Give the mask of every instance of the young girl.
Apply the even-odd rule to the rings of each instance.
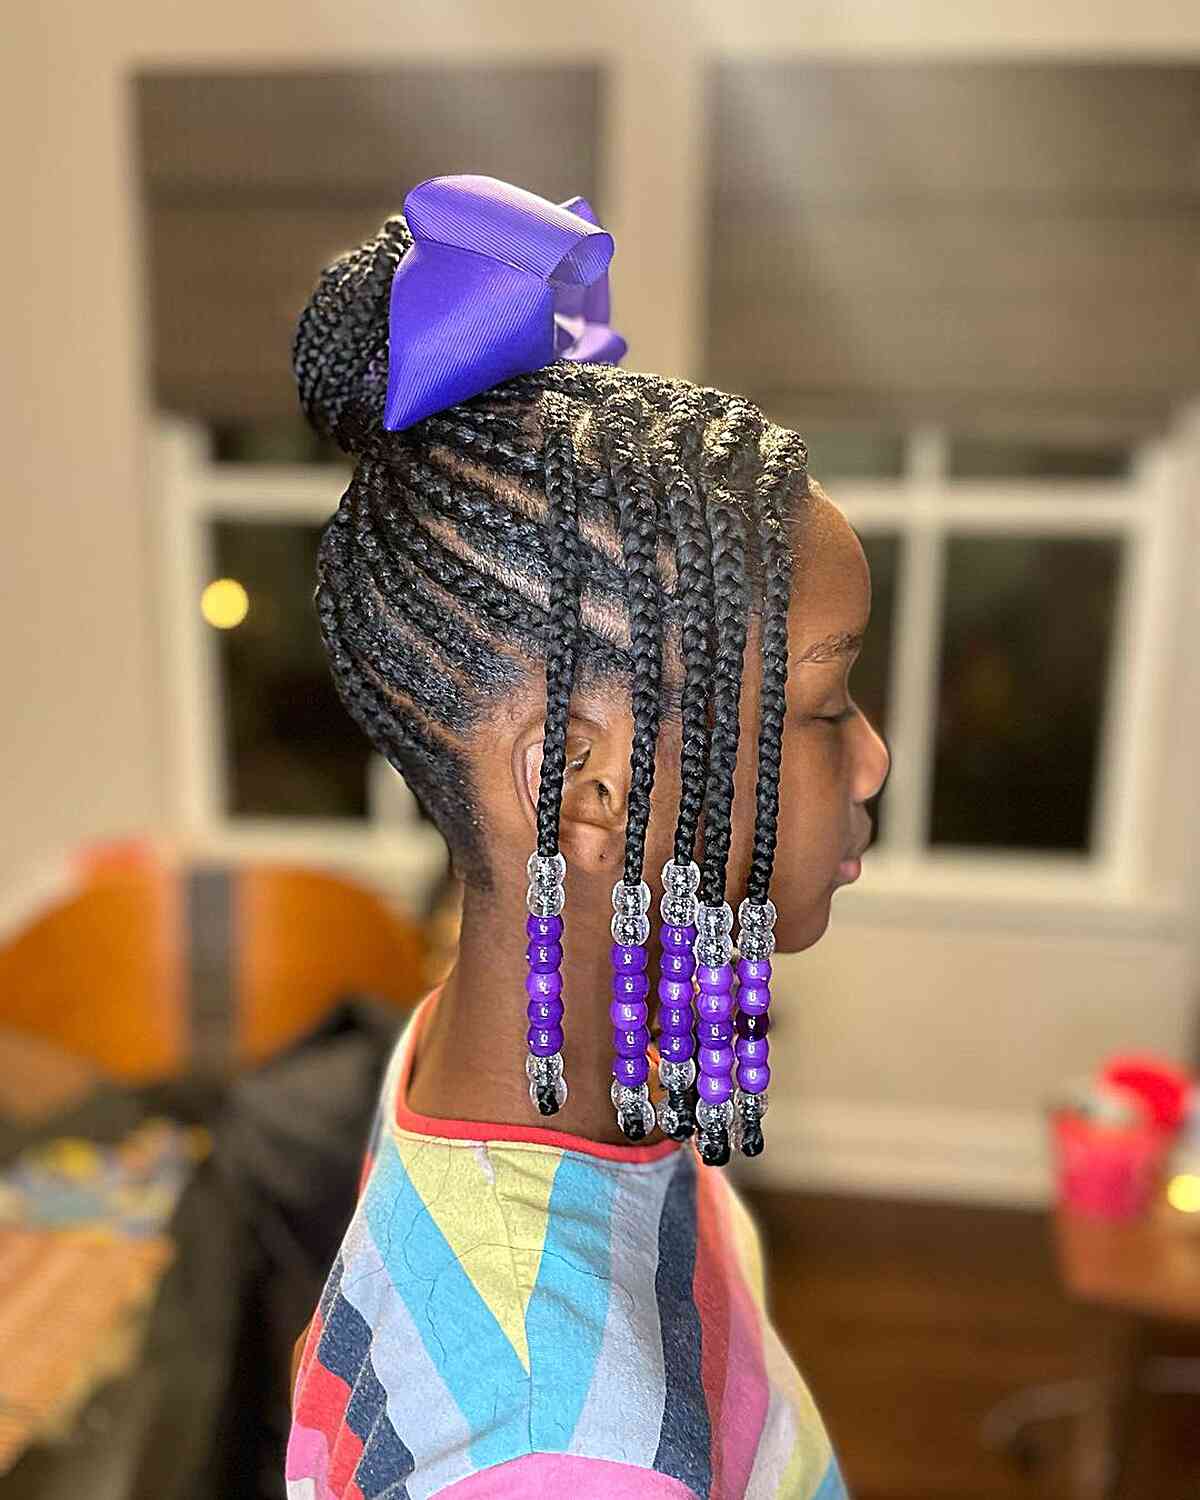
[[[488,178],[442,178],[416,188],[378,237],[328,268],[298,326],[294,369],[309,420],[357,458],[354,477],[321,543],[317,606],[336,681],[347,707],[443,832],[465,888],[461,946],[454,972],[412,1017],[388,1072],[357,1210],[300,1353],[287,1472],[290,1499],[542,1496],[834,1500],[845,1493],[821,1420],[766,1315],[756,1230],[720,1168],[764,1149],[771,953],[807,949],[827,928],[833,891],[857,877],[888,752],[850,698],[847,679],[869,615],[869,572],[853,531],[807,476],[805,445],[737,396],[614,367],[625,346],[608,324],[606,271],[613,246],[582,199],[560,206]]]

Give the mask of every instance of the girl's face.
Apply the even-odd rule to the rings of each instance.
[[[857,877],[858,861],[872,834],[865,804],[879,792],[889,771],[889,754],[881,738],[852,700],[848,679],[870,616],[870,575],[860,543],[843,516],[814,485],[815,498],[795,539],[795,569],[789,618],[789,666],[776,857],[771,895],[779,913],[775,933],[780,952],[795,952],[813,945],[827,929],[833,891]],[[731,901],[744,892],[752,845],[758,720],[757,647],[752,638],[746,659],[748,681],[743,696],[741,737],[736,778],[729,888]]]

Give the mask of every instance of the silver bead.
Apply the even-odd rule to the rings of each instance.
[[[734,1117],[734,1109],[732,1100],[727,1100],[718,1105],[712,1105],[702,1098],[697,1101],[696,1116],[698,1125],[703,1129],[715,1130],[720,1128],[729,1129]]]
[[[769,932],[774,928],[777,917],[776,908],[771,900],[761,903],[752,902],[748,898],[741,902],[738,911],[738,923],[741,934]]]
[[[535,852],[527,860],[527,875],[529,883],[543,889],[563,884],[566,873],[566,861],[561,851],[551,856],[541,856]]]
[[[624,916],[636,916],[648,913],[651,900],[651,893],[649,887],[644,881],[636,885],[621,881],[614,885],[612,893],[612,902],[614,913]]]
[[[659,1079],[663,1087],[673,1092],[682,1092],[691,1087],[695,1080],[697,1071],[694,1057],[680,1062],[662,1060],[659,1064]]]
[[[670,926],[689,927],[695,925],[698,907],[697,898],[691,894],[674,894],[668,893],[663,896],[660,906],[660,910],[663,922]]]
[[[658,1125],[665,1135],[674,1136],[679,1132],[686,1118],[686,1112],[678,1109],[667,1100],[663,1100],[659,1103],[657,1114]],[[692,1124],[689,1118],[688,1125]]]
[[[565,889],[560,885],[546,889],[540,888],[531,884],[527,890],[527,908],[530,914],[540,917],[548,917],[560,915],[565,905]]]
[[[632,1087],[621,1084],[614,1076],[610,1094],[620,1124],[623,1117],[630,1114],[640,1117],[643,1127],[644,1134],[648,1135],[653,1129],[656,1122],[655,1112],[649,1101],[649,1087],[645,1084]]]
[[[729,904],[725,902],[718,906],[707,906],[702,903],[698,906],[696,926],[700,937],[706,939],[715,939],[729,935],[733,928],[733,913]]]
[[[698,865],[693,861],[686,864],[680,864],[671,859],[664,866],[662,872],[662,881],[665,893],[669,895],[681,896],[692,895],[698,890],[700,882],[700,871]]]
[[[548,1056],[539,1056],[532,1053],[527,1053],[525,1065],[527,1076],[531,1082],[546,1083],[554,1082],[563,1076],[564,1068],[562,1054],[557,1052]]]
[[[774,954],[776,944],[774,935],[771,931],[741,933],[739,940],[739,951],[742,958],[754,962],[766,961]]]
[[[717,939],[698,939],[695,945],[694,952],[697,964],[713,968],[717,968],[729,963],[732,957],[733,945],[727,934]]]
[[[616,943],[626,946],[637,946],[646,944],[650,931],[650,922],[648,916],[641,914],[629,916],[615,913],[611,923],[611,934]]]
[[[740,1089],[735,1089],[735,1101],[739,1116],[744,1119],[762,1119],[769,1109],[768,1090],[758,1094],[748,1093]]]

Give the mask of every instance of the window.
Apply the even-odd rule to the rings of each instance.
[[[312,604],[320,526],[310,523],[257,519],[219,519],[211,524],[211,552],[214,576],[241,584],[249,604],[237,628],[215,629],[213,640],[221,692],[224,810],[229,817],[325,817],[361,820],[366,817],[369,745],[341,705],[329,672]]]

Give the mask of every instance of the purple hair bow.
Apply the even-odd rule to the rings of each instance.
[[[479,175],[434,178],[417,186],[406,197],[404,211],[414,242],[394,274],[390,304],[388,385],[384,428],[398,431],[515,376],[544,368],[556,359],[616,364],[626,352],[626,343],[609,325],[608,267],[615,247],[583,197],[558,205],[510,184]]]

